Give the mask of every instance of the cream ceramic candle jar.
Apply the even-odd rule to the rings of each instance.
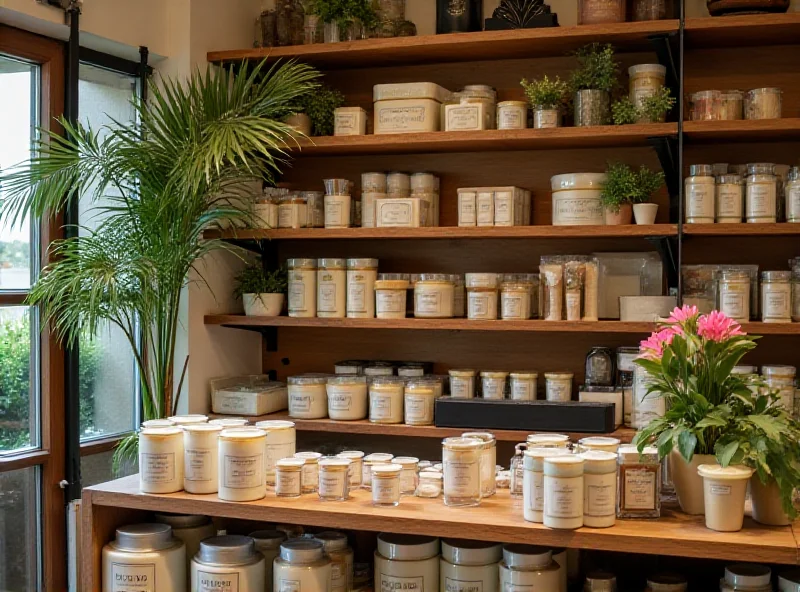
[[[501,295],[500,299],[501,317],[504,320],[526,320],[531,318],[531,285],[527,283],[511,282],[503,282],[501,285]]]
[[[361,477],[362,488],[371,489],[372,485],[372,468],[381,464],[389,464],[394,457],[392,454],[384,453],[373,453],[364,457],[362,465],[362,479]]]
[[[419,592],[439,592],[439,538],[416,535],[381,533],[377,540],[377,549],[374,555],[374,589],[385,592],[405,590]]]
[[[543,523],[544,497],[544,459],[548,457],[569,454],[567,448],[539,448],[529,444],[526,451],[524,452],[522,493],[523,501],[523,516],[526,521],[538,523]]]
[[[264,556],[256,551],[253,538],[237,535],[227,535],[210,538],[202,542],[198,554],[193,558],[191,566],[192,592],[219,592],[227,590],[242,592],[261,592],[264,586],[266,569]]]
[[[418,318],[453,318],[454,285],[448,274],[421,274],[419,278],[414,284],[414,316]]]
[[[593,450],[616,453],[621,443],[619,439],[611,437],[597,436],[581,438],[578,443],[580,451]]]
[[[288,538],[284,532],[277,530],[258,530],[250,533],[248,536],[254,540],[255,549],[265,557],[265,592],[273,592],[273,566],[274,560],[280,555],[280,545]]]
[[[245,418],[237,418],[221,418],[210,420],[208,424],[219,426],[223,428],[234,427],[241,427],[249,425],[249,420]]]
[[[450,396],[453,398],[474,398],[475,394],[476,376],[476,370],[470,369],[461,369],[459,370],[451,370],[448,372],[450,379]]]
[[[186,590],[187,564],[185,544],[173,536],[171,527],[166,524],[157,524],[146,523],[123,526],[117,529],[115,540],[105,545],[102,550],[102,592],[173,592]]]
[[[318,491],[319,481],[319,468],[318,464],[323,454],[316,452],[304,451],[295,453],[294,458],[302,459],[304,462],[301,475],[301,489],[302,493],[314,493]]]
[[[606,181],[606,173],[574,173],[551,176],[552,202],[552,225],[604,225],[604,212],[600,197],[602,186]]]
[[[266,442],[266,434],[263,430],[256,428],[235,428],[223,430],[219,436],[219,486],[218,497],[226,501],[253,501],[265,497],[266,493],[265,463],[264,458]]]
[[[319,477],[319,483],[318,494],[320,499],[324,501],[344,501],[348,499],[349,495],[349,470],[351,462],[349,459],[336,457],[322,458],[318,463]]]
[[[584,460],[576,455],[547,456],[544,460],[544,505],[543,522],[545,526],[557,529],[575,529],[583,526],[584,470]]]
[[[141,430],[139,434],[139,476],[140,490],[144,493],[172,493],[183,490],[184,484],[184,461],[183,434],[182,429],[176,426],[161,428],[146,428]]]
[[[401,466],[400,481],[400,491],[401,495],[414,495],[417,485],[417,476],[419,459],[415,457],[395,457],[392,461],[393,464],[397,464]]]
[[[479,505],[482,496],[481,469],[480,461],[483,448],[483,442],[475,438],[454,437],[443,440],[442,462],[443,466],[443,485],[444,501],[446,505],[458,507]]]
[[[308,375],[291,376],[287,378],[288,401],[288,412],[290,417],[301,419],[320,419],[328,416],[328,406],[326,385],[330,376],[322,374],[306,374]]]
[[[495,436],[489,432],[473,431],[475,432],[466,432],[461,435],[464,438],[474,438],[480,440],[483,444],[481,451],[480,461],[481,481],[481,493],[482,497],[490,497],[496,493],[496,469],[497,465],[496,442]]]
[[[367,418],[368,409],[367,378],[363,376],[343,376],[330,377],[327,383],[328,417],[335,420],[359,420]]]
[[[351,224],[351,215],[352,199],[350,195],[324,195],[324,224],[325,228],[348,228]]]
[[[347,318],[375,318],[376,301],[375,296],[375,285],[378,274],[378,260],[367,258],[347,259]]]
[[[154,516],[156,522],[169,525],[172,529],[172,536],[184,543],[186,550],[187,563],[186,561],[187,577],[189,576],[191,560],[199,550],[201,541],[217,535],[217,530],[209,517],[198,515],[184,515],[176,514],[156,513]]]
[[[510,397],[512,400],[527,401],[532,401],[537,399],[537,382],[538,374],[531,372],[510,372]]]
[[[544,592],[557,592],[560,586],[559,573],[560,566],[552,559],[552,553],[549,549],[529,545],[513,544],[508,544],[503,546],[503,560],[499,566],[501,592],[514,592],[520,590],[540,590]]]
[[[497,129],[527,129],[527,103],[524,101],[502,101],[497,104]]]
[[[323,552],[331,560],[331,585],[330,592],[348,592],[353,588],[354,566],[354,551],[348,544],[348,538],[344,533],[333,531],[324,531],[316,534],[314,538],[323,544]]]
[[[406,314],[407,295],[410,284],[406,278],[401,274],[379,274],[375,284],[376,314],[377,318],[390,319],[405,318]]]
[[[730,174],[724,174],[716,177],[715,193],[716,223],[741,223],[743,218],[744,200],[743,187],[740,175]]]
[[[167,419],[154,419],[142,422],[141,428],[158,428],[171,427],[175,425],[171,420]]]
[[[440,592],[498,592],[499,572],[499,562],[502,558],[502,545],[480,541],[448,539],[441,542],[442,555],[440,562]]]
[[[481,380],[482,399],[499,400],[505,398],[506,381],[509,373],[505,372],[484,371],[480,372]]]
[[[317,316],[323,318],[346,318],[346,259],[322,258],[318,260],[317,281]]]
[[[290,498],[299,497],[302,492],[302,472],[305,465],[305,459],[292,457],[280,459],[276,461],[275,470],[275,486],[276,496]]]
[[[273,586],[274,592],[331,592],[332,572],[331,560],[325,556],[322,542],[312,539],[298,538],[289,540],[281,544],[279,557],[275,559],[273,570]]]
[[[188,493],[199,494],[217,493],[218,488],[218,439],[223,427],[219,425],[203,423],[184,426],[184,488]]]
[[[371,471],[371,475],[372,505],[382,507],[391,507],[398,506],[400,502],[401,489],[400,484],[400,477],[402,470],[401,465],[392,463],[373,465]]]
[[[551,372],[545,373],[546,385],[546,400],[556,402],[569,402],[572,398],[572,390],[573,374],[566,372]]]
[[[775,165],[768,163],[756,163],[747,165],[746,192],[745,191],[746,219],[748,223],[775,223],[777,218],[777,178],[775,174]]]
[[[317,277],[317,259],[297,258],[287,260],[288,274],[288,317],[315,317],[317,309],[316,297],[317,293],[316,281]]]
[[[750,276],[748,272],[739,270],[723,270],[719,282],[719,310],[732,319],[741,322],[748,322],[750,318]]]
[[[727,467],[723,467],[717,464],[703,464],[698,467],[697,472],[703,479],[703,489],[705,509],[705,523],[707,528],[721,532],[733,532],[741,530],[743,523],[745,499],[748,481],[755,470],[743,465],[731,465]]]
[[[279,459],[291,457],[296,453],[296,431],[294,422],[281,420],[268,420],[255,423],[257,427],[266,431],[266,480],[268,485],[275,485],[275,464]]]
[[[617,464],[617,453],[598,450],[590,450],[580,455],[584,462],[584,493],[583,525],[588,527],[605,528],[614,526],[616,518]]]
[[[468,273],[465,277],[467,296],[467,316],[470,319],[485,320],[496,320],[498,316],[498,289],[499,275],[494,273]]]
[[[363,451],[343,451],[336,456],[350,461],[350,465],[348,470],[349,482],[351,489],[357,488],[361,486],[362,482],[363,460],[365,456]]]
[[[771,570],[768,566],[764,565],[749,563],[739,563],[726,566],[723,578],[720,583],[720,592],[772,592],[773,588],[771,582]],[[784,589],[780,586],[782,578],[779,578],[779,589],[784,592]]]
[[[553,433],[539,433],[537,434],[529,434],[525,440],[529,447],[542,448],[569,448],[570,439],[568,435]]]
[[[193,424],[204,423],[208,423],[208,418],[206,415],[198,414],[191,414],[187,415],[179,415],[170,417],[169,420],[175,425],[181,426]]]
[[[397,424],[403,422],[405,379],[397,377],[376,377],[371,380],[369,386],[369,420],[375,423]]]
[[[434,421],[434,413],[437,385],[436,381],[428,379],[409,380],[406,384],[404,394],[404,409],[405,423],[408,425],[433,425]]]
[[[334,135],[339,136],[366,135],[366,127],[367,113],[362,107],[339,107],[334,110]]]

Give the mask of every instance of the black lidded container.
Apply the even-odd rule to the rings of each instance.
[[[481,31],[483,19],[483,0],[436,0],[436,34]]]

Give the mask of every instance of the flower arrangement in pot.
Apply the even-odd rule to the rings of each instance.
[[[551,81],[545,74],[541,79],[530,81],[523,78],[521,84],[533,111],[533,127],[537,129],[561,127],[562,110],[567,94],[567,84],[558,77]]]
[[[271,271],[265,271],[260,260],[243,269],[236,277],[237,286],[234,291],[234,296],[242,298],[246,316],[260,316],[271,317],[280,316],[283,309],[284,302],[287,291],[288,281],[286,269],[282,268]]]
[[[615,61],[613,47],[609,44],[593,43],[578,50],[576,54],[579,67],[570,74],[569,89],[573,95],[574,107],[574,122],[576,126],[593,126],[609,124],[610,119],[610,101],[611,93],[617,85],[617,79],[619,72],[619,63]]]
[[[607,178],[602,187],[601,196],[601,202],[604,207],[605,224],[610,225],[630,224],[635,213],[637,224],[650,224],[654,223],[658,208],[658,204],[648,203],[652,196],[663,184],[664,176],[662,172],[654,172],[642,165],[638,171],[623,163],[609,163],[606,173]]]
[[[743,516],[745,484],[755,470],[758,480],[772,491],[764,499],[782,501],[782,509],[790,518],[796,515],[791,505],[792,490],[800,484],[800,445],[798,441],[798,424],[780,404],[777,395],[759,383],[751,384],[733,370],[747,353],[756,348],[756,338],[746,335],[739,324],[716,310],[702,316],[695,306],[676,309],[641,346],[636,364],[647,372],[650,383],[646,397],[656,396],[665,398],[666,410],[663,416],[652,419],[633,439],[641,452],[646,445],[656,445],[661,458],[669,457],[670,469],[681,509],[688,514],[706,514],[706,525],[716,530],[739,530]],[[762,516],[781,514],[780,508],[763,508]],[[781,495],[774,495],[776,486]]]

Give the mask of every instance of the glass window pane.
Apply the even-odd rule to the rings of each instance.
[[[119,328],[110,324],[101,328],[93,340],[83,339],[80,344],[80,428],[82,441],[131,431],[135,426],[136,390],[134,358],[129,343]],[[103,126],[114,125],[112,121],[125,122],[135,121],[136,114],[130,100],[136,96],[138,79],[81,63],[79,75],[79,110],[81,122],[104,134]],[[98,205],[107,205],[108,201],[92,202],[87,196],[79,200],[79,218],[83,233],[96,228],[103,220],[96,209]],[[107,188],[105,193],[112,197],[115,192],[113,188]]]
[[[31,153],[31,141],[35,134],[38,123],[38,95],[39,67],[6,57],[0,56],[0,109],[0,170],[6,170],[28,159]],[[25,290],[29,288],[35,271],[31,265],[31,244],[36,244],[31,239],[32,228],[29,221],[27,218],[13,226],[6,224],[0,225],[0,290]],[[4,196],[0,186],[0,201]]]
[[[0,590],[39,590],[38,578],[40,558],[39,548],[40,530],[38,518],[39,480],[37,467],[0,473]]]
[[[0,307],[0,455],[13,451],[38,446],[38,417],[39,413],[38,380],[38,332],[36,316],[31,308],[24,306]]]
[[[136,474],[138,471],[138,463],[128,464],[123,464],[117,473],[113,473],[113,451],[101,453],[81,457],[81,479],[83,488],[106,482],[114,479]]]

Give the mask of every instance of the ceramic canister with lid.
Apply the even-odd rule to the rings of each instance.
[[[447,539],[441,541],[440,580],[439,592],[498,592],[499,572],[498,564],[502,557],[502,545],[494,543],[470,540]]]
[[[781,573],[778,578],[778,592],[800,592],[800,570],[791,570]]]
[[[254,539],[239,535],[226,535],[211,538],[201,542],[200,550],[193,559],[191,565],[191,592],[216,592],[222,590],[235,590],[239,592],[261,592],[264,586],[266,566],[264,556],[255,549]]]
[[[481,472],[481,457],[485,443],[477,438],[450,437],[443,440],[442,458],[443,462],[443,483],[444,503],[449,506],[478,506],[482,497]]]
[[[584,489],[584,459],[576,455],[560,455],[544,457],[544,503],[543,522],[545,526],[557,529],[573,529],[583,527]]]
[[[496,493],[496,481],[495,476],[497,463],[496,442],[495,436],[490,432],[485,432],[475,431],[473,432],[466,432],[461,435],[464,438],[474,438],[483,441],[480,461],[481,479],[481,491],[482,497],[490,497]]]
[[[414,290],[414,316],[418,318],[452,318],[453,314],[455,286],[449,274],[437,274],[421,274],[418,280],[413,284]]]
[[[276,461],[275,470],[275,492],[277,497],[292,498],[299,497],[302,492],[302,472],[305,465],[305,459],[295,457],[280,459]]]
[[[158,428],[144,428],[139,433],[139,476],[140,490],[144,493],[155,493],[160,494],[177,492],[182,490],[184,485],[184,465],[183,432],[179,426]]]
[[[614,525],[616,518],[617,462],[617,453],[599,450],[589,450],[579,455],[584,461],[583,477],[584,485],[583,498],[584,502],[583,521],[584,526],[600,528],[606,528]]]
[[[360,420],[367,418],[368,406],[367,381],[366,376],[349,376],[341,375],[329,378],[326,386],[328,407],[328,417],[335,420]]]
[[[273,563],[280,553],[280,546],[287,538],[286,533],[278,530],[258,530],[250,533],[248,536],[254,540],[255,549],[265,557],[265,592],[273,592]]]
[[[739,563],[726,566],[723,578],[720,583],[720,592],[769,592],[772,590],[771,581],[771,570],[768,566],[764,565],[748,563]]]
[[[496,320],[498,316],[498,298],[499,274],[493,273],[467,273],[465,277],[467,296],[467,318],[477,320]]]
[[[155,592],[173,592],[186,590],[187,562],[185,544],[180,540],[173,537],[171,527],[166,524],[145,523],[118,527],[115,540],[105,545],[102,550],[102,579],[104,592],[123,592],[143,590]]]
[[[201,414],[188,414],[184,415],[178,415],[169,417],[169,421],[170,421],[175,425],[181,426],[193,424],[204,423],[208,422],[208,416]]]
[[[372,482],[371,486],[372,496],[372,505],[382,507],[394,507],[399,505],[401,493],[400,484],[400,478],[402,470],[402,465],[392,463],[380,464],[373,466],[371,472]]]
[[[184,488],[188,493],[199,494],[205,494],[216,493],[218,489],[218,442],[219,434],[223,430],[223,426],[206,423],[183,425],[184,451]]]
[[[310,451],[295,452],[294,458],[302,459],[304,463],[301,474],[301,487],[302,493],[313,493],[317,492],[319,484],[319,461],[322,457],[321,453]]]
[[[324,318],[345,318],[346,314],[346,260],[339,258],[322,258],[318,260],[317,283],[317,316]]]
[[[380,533],[377,539],[377,549],[374,555],[374,589],[382,591],[401,590],[413,590],[417,592],[439,592],[439,539],[434,537],[415,535]]]
[[[578,441],[579,448],[583,451],[590,450],[595,450],[616,453],[621,443],[619,439],[605,436],[592,436],[583,438]]]
[[[328,374],[307,374],[295,376],[289,376],[287,380],[288,400],[288,412],[290,417],[300,419],[319,419],[326,418],[328,414],[328,406],[326,386],[329,378]]]
[[[305,538],[295,538],[281,544],[279,557],[275,559],[273,570],[273,588],[275,592],[331,592],[332,568],[330,559],[325,556],[323,543],[318,540]]]
[[[534,372],[510,372],[510,397],[512,400],[531,401],[536,400],[537,396],[537,384],[538,374]]]
[[[569,436],[565,434],[549,433],[538,433],[536,434],[529,434],[526,439],[526,442],[530,448],[569,448],[570,439]]]
[[[604,225],[604,212],[600,197],[603,185],[606,181],[607,177],[605,173],[571,173],[551,176],[552,202],[552,225]]]
[[[351,461],[347,458],[333,457],[327,457],[321,459],[318,464],[319,476],[318,494],[320,499],[324,501],[344,501],[348,499],[350,486],[349,483],[349,473]]]
[[[333,531],[323,531],[313,537],[322,543],[324,552],[331,562],[331,585],[330,592],[349,592],[352,588],[354,569],[354,550],[349,546],[347,537],[344,533]]]
[[[191,559],[199,550],[201,541],[214,536],[217,534],[217,530],[209,517],[200,515],[188,515],[161,513],[156,513],[154,517],[156,522],[169,525],[172,529],[172,535],[183,542],[186,548],[187,570],[187,577],[189,573]]]
[[[266,432],[258,428],[234,428],[223,430],[219,436],[219,498],[226,501],[253,501],[265,497],[266,493],[265,462]]]
[[[560,567],[552,558],[552,551],[546,548],[520,544],[506,544],[503,548],[503,560],[499,566],[501,591],[508,592],[515,590],[538,590],[556,592],[560,587]]]
[[[647,584],[645,592],[686,592],[688,585],[686,578],[682,575],[668,572],[652,574],[647,577]]]
[[[410,380],[406,384],[404,394],[404,413],[405,423],[409,425],[433,425],[434,421],[434,413],[436,394],[438,386],[437,381],[427,378]]]
[[[317,259],[296,258],[287,260],[288,274],[288,316],[293,317],[316,317],[317,305],[316,301],[317,293],[316,283],[317,279]]]
[[[224,418],[220,418],[209,420],[208,424],[213,425],[221,426],[222,428],[247,426],[249,423],[249,419],[242,417],[226,417]]]
[[[522,485],[523,503],[523,516],[526,521],[538,523],[543,523],[544,497],[544,458],[551,456],[571,454],[566,448],[551,447],[547,448],[538,448],[530,444],[524,453],[523,464],[523,481]]]
[[[265,448],[266,480],[268,485],[275,485],[275,465],[277,460],[293,456],[296,451],[296,430],[294,422],[282,420],[268,420],[255,423],[257,427],[266,431],[266,450]]]

